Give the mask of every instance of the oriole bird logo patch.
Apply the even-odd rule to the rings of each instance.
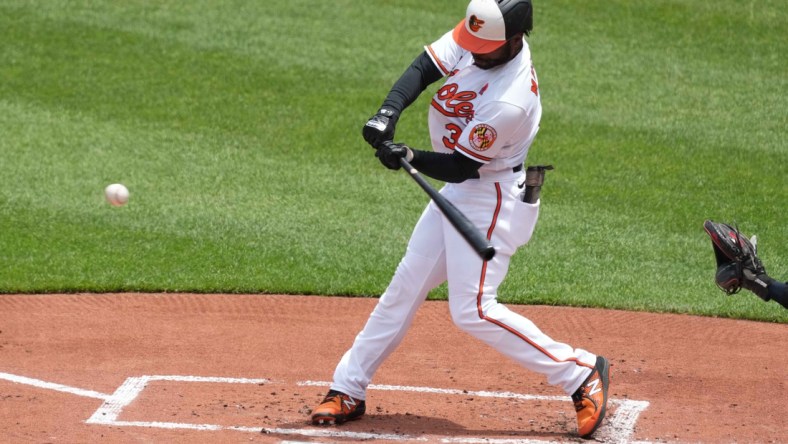
[[[468,22],[469,29],[474,32],[478,32],[481,29],[485,22],[482,20],[478,19],[475,15],[471,15]]]

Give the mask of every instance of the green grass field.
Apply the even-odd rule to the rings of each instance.
[[[361,127],[411,60],[464,15],[466,1],[362,0],[263,2],[231,1],[0,0],[0,293],[36,292],[185,291],[378,296],[386,287],[427,198],[405,174],[384,170],[360,135]],[[541,219],[531,243],[517,252],[499,298],[508,303],[571,305],[732,317],[788,323],[788,310],[747,293],[727,298],[713,283],[715,264],[709,239],[701,228],[705,218],[737,223],[745,234],[758,234],[761,259],[772,276],[788,280],[788,181],[788,95],[788,18],[782,1],[627,0],[537,1],[531,45],[545,112],[528,163],[554,163],[544,190]],[[398,140],[427,149],[426,111],[431,89],[405,113],[398,127]],[[121,181],[131,189],[131,203],[120,209],[103,201],[104,185]],[[445,288],[438,288],[430,297],[445,298]]]

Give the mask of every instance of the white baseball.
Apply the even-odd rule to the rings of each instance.
[[[111,205],[116,206],[121,206],[125,205],[128,201],[129,197],[129,191],[124,185],[117,183],[114,184],[108,185],[105,189],[105,196],[107,200]]]

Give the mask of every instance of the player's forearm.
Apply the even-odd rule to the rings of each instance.
[[[773,280],[768,284],[768,295],[769,299],[776,301],[784,307],[788,309],[788,282],[785,283]]]
[[[413,157],[411,161],[411,165],[422,173],[432,178],[446,182],[455,183],[459,183],[471,178],[479,178],[478,170],[482,164],[471,159],[457,152],[450,154],[430,152],[412,149]]]
[[[422,92],[432,83],[443,77],[442,74],[432,61],[425,51],[419,55],[405,71],[392,88],[383,103],[382,108],[386,108],[394,110],[398,115],[408,106],[415,101]]]

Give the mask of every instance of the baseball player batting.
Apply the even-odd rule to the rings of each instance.
[[[424,49],[393,86],[378,112],[363,126],[363,134],[384,167],[397,170],[402,157],[423,174],[448,183],[439,191],[488,238],[498,253],[489,261],[479,257],[431,200],[414,228],[405,253],[390,283],[364,327],[336,367],[330,391],[311,415],[313,424],[328,425],[361,418],[365,412],[366,390],[377,369],[401,342],[417,311],[430,290],[448,280],[450,317],[457,326],[532,371],[545,375],[547,382],[564,390],[574,400],[580,437],[591,437],[605,417],[609,379],[609,362],[605,358],[551,339],[529,320],[497,302],[497,290],[508,272],[511,256],[530,239],[536,224],[540,206],[539,192],[547,167],[523,169],[523,164],[536,134],[542,113],[538,81],[526,37],[531,30],[533,13],[531,0],[471,0],[460,23]],[[429,85],[441,79],[445,81],[431,100],[428,119],[432,151],[419,150],[392,141],[399,116]]]

